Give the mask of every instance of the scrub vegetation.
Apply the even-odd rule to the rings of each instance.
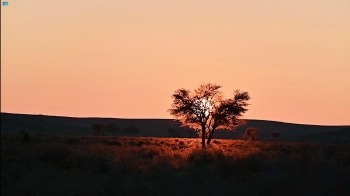
[[[272,142],[237,140],[213,139],[211,144],[202,149],[201,139],[176,138],[126,137],[100,136],[54,136],[34,134],[30,135],[1,135],[1,195],[234,195],[350,195],[350,146],[346,144],[318,144],[291,142]]]

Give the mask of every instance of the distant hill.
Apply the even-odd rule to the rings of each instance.
[[[330,131],[318,133],[314,133],[306,135],[301,136],[301,135],[296,136],[292,136],[288,137],[282,139],[282,141],[289,141],[308,142],[327,143],[346,144],[350,144],[350,127],[346,128],[334,131]]]
[[[51,135],[92,135],[91,124],[96,123],[110,124],[114,123],[119,125],[122,129],[132,125],[137,127],[140,129],[139,133],[132,135],[135,136],[166,137],[169,137],[168,129],[173,129],[177,130],[181,133],[181,137],[191,137],[191,129],[180,127],[180,123],[171,119],[131,119],[109,118],[85,118],[65,117],[53,116],[37,115],[21,114],[1,113],[1,134],[16,134],[25,131],[29,133],[37,133]],[[237,138],[242,134],[246,128],[251,126],[259,128],[261,132],[260,138],[269,138],[272,131],[279,131],[282,135],[282,137],[299,136],[337,131],[350,128],[350,126],[327,126],[307,125],[261,120],[247,120],[247,125],[239,127],[236,132],[222,131],[217,131],[214,136],[214,138]],[[107,135],[120,135],[123,133],[107,133]]]

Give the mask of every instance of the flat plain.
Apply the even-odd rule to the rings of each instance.
[[[321,195],[348,195],[350,191],[350,158],[349,145],[343,144],[315,144],[292,142],[270,142],[258,141],[254,142],[222,139],[215,139],[212,144],[204,150],[200,147],[199,139],[175,138],[160,138],[93,136],[57,136],[31,135],[28,143],[23,142],[23,138],[18,135],[1,135],[1,195],[8,195],[219,195]]]
[[[278,138],[262,137],[255,141],[248,141],[236,139],[223,139],[215,138],[206,149],[201,149],[200,138],[187,138],[151,137],[114,135],[100,136],[57,134],[42,129],[36,134],[34,125],[26,138],[19,129],[13,128],[13,132],[1,132],[1,195],[350,195],[350,147],[349,140],[350,130],[346,127],[338,127],[333,131],[326,131]],[[9,131],[11,122],[5,122]],[[16,126],[23,127],[29,123]],[[53,126],[48,123],[47,127]],[[143,125],[135,124],[140,127]]]

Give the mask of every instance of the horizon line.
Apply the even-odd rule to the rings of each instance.
[[[134,120],[172,120],[177,121],[176,119],[170,118],[126,118],[108,117],[85,117],[67,116],[52,115],[44,114],[37,114],[21,113],[17,113],[5,112],[1,111],[1,114],[5,114],[24,115],[39,116],[56,117],[75,118],[90,118],[109,119],[115,119]],[[250,119],[242,118],[245,120],[250,121],[248,120],[263,121],[267,121],[281,123],[298,125],[302,125],[317,126],[350,126],[350,124],[348,125],[329,125],[311,124],[305,124],[289,122],[279,121],[275,120],[263,119]]]

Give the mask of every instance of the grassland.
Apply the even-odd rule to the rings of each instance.
[[[270,142],[215,139],[212,145],[205,150],[200,148],[199,139],[174,138],[120,137],[103,136],[99,137],[87,136],[64,136],[30,135],[29,142],[23,139],[21,135],[1,135],[1,195],[350,195],[350,146],[346,144],[312,144],[292,142]]]

